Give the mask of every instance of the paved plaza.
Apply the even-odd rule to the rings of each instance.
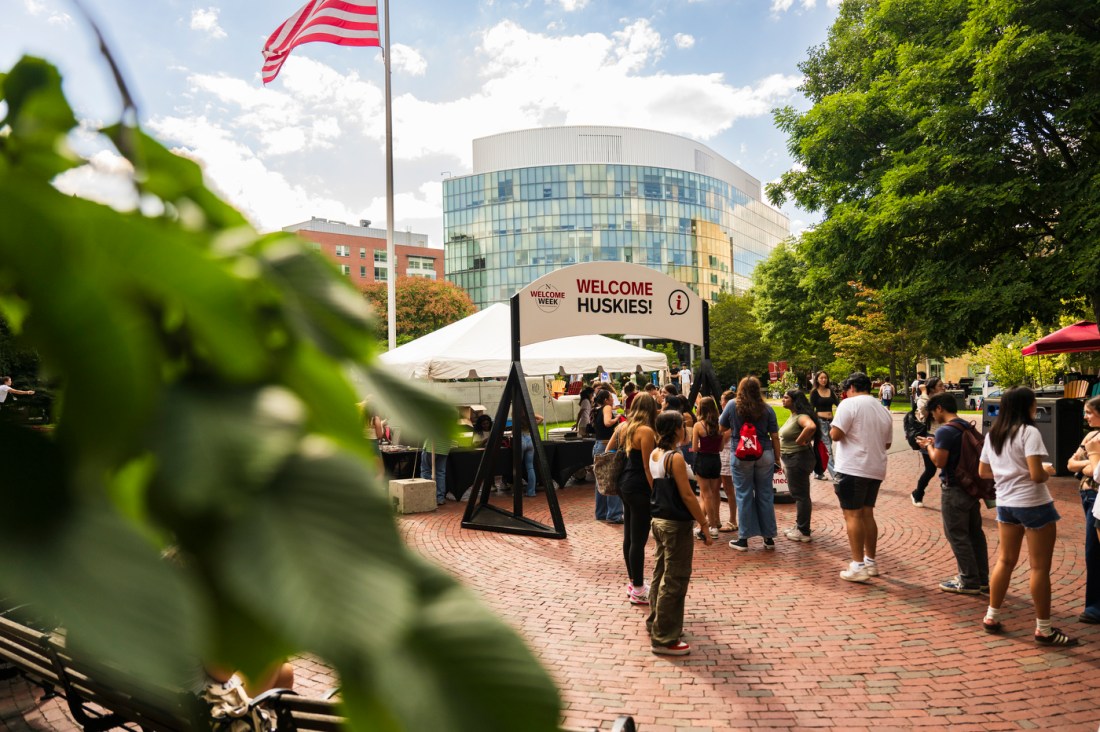
[[[1027,590],[1026,549],[1014,576],[1003,615],[1005,635],[988,636],[979,628],[986,598],[944,594],[937,583],[955,574],[952,555],[941,533],[938,486],[931,488],[923,510],[911,506],[908,495],[919,471],[916,454],[895,446],[877,510],[881,576],[864,585],[842,582],[837,575],[847,560],[847,542],[831,483],[813,481],[815,541],[806,545],[779,538],[776,552],[763,552],[758,539],[747,554],[728,549],[726,536],[711,548],[696,543],[695,571],[687,603],[686,627],[693,654],[678,659],[651,655],[643,623],[646,609],[627,603],[620,527],[593,521],[592,485],[570,486],[559,493],[569,537],[558,541],[460,529],[463,505],[450,502],[435,512],[400,518],[401,530],[411,547],[449,570],[480,595],[527,639],[559,684],[564,702],[566,727],[609,726],[617,714],[633,714],[644,732],[737,730],[749,728],[875,730],[918,727],[960,730],[1056,729],[1094,732],[1100,722],[1100,627],[1076,623],[1083,596],[1083,519],[1074,480],[1059,477],[1050,482],[1062,517],[1053,570],[1053,624],[1083,641],[1080,647],[1053,651],[1033,643],[1034,617]],[[23,681],[0,683],[0,718],[7,729],[75,729],[61,701],[38,703]],[[313,660],[296,661],[302,693],[319,692],[338,684],[326,667]],[[776,506],[781,532],[793,523],[794,505]],[[527,504],[531,515],[549,520],[542,493]],[[984,513],[993,556],[997,531],[991,510]]]

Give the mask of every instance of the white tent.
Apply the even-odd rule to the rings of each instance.
[[[498,303],[455,323],[381,355],[380,360],[399,376],[421,379],[490,378],[507,377],[511,362],[511,319],[509,306]],[[521,347],[521,360],[525,375],[537,375],[589,373],[599,370],[611,372],[658,371],[668,369],[666,356],[599,335],[588,335],[549,340]]]

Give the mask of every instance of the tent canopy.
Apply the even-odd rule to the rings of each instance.
[[[1023,348],[1021,353],[1025,356],[1096,351],[1100,350],[1100,335],[1096,323],[1088,321],[1080,321],[1048,335]]]
[[[498,303],[459,321],[381,355],[380,360],[399,376],[422,379],[501,378],[508,376],[511,360],[511,315],[509,306]],[[657,371],[668,369],[666,356],[600,335],[587,335],[555,339],[522,346],[521,360],[525,375],[547,375],[561,373],[588,373],[600,370],[611,372]]]

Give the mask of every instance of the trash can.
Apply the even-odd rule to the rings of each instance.
[[[1079,445],[1083,437],[1083,400],[1068,398],[1037,398],[1037,406],[1035,422],[1043,439],[1050,461],[1054,465],[1057,475],[1069,475],[1066,464]],[[999,413],[1001,399],[985,399],[983,407],[982,420],[983,432],[988,433],[990,426]]]

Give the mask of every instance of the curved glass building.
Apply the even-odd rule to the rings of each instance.
[[[705,146],[680,136],[633,128],[575,126],[516,131],[473,140],[473,174],[444,179],[445,277],[467,290],[478,307],[508,300],[518,289],[562,266],[589,261],[624,261],[650,266],[676,278],[712,302],[721,291],[743,291],[749,287],[752,270],[790,231],[787,217],[762,201],[761,182]]]

